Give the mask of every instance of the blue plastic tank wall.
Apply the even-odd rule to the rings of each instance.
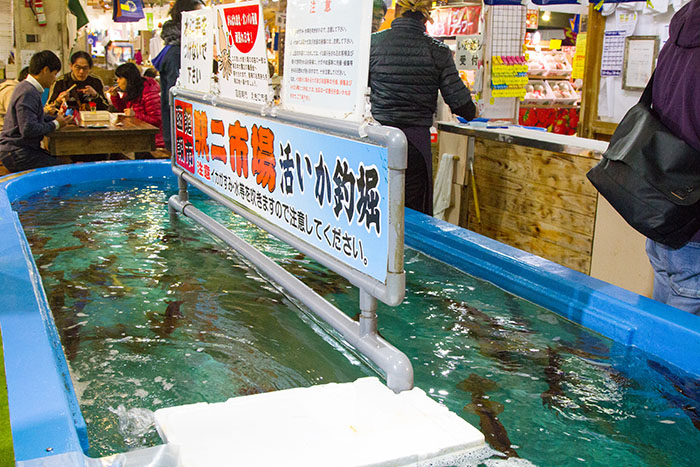
[[[101,180],[173,177],[169,161],[120,161],[65,166],[43,169],[0,179],[0,239],[0,326],[3,330],[10,414],[17,461],[83,450],[87,448],[86,429],[69,376],[67,366],[40,279],[17,215],[11,208],[10,202],[50,186]],[[625,345],[635,346],[696,376],[700,373],[700,318],[667,306],[445,222],[406,210],[405,244],[494,284],[518,296],[549,309]]]

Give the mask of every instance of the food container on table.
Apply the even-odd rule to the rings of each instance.
[[[80,111],[80,118],[83,126],[89,125],[102,124],[106,125],[110,123],[110,112],[102,110],[103,111],[91,111]]]

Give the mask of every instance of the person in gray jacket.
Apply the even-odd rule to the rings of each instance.
[[[13,93],[16,86],[27,77],[29,71],[29,67],[24,67],[19,74],[18,80],[8,79],[1,83],[0,84],[0,132],[4,124],[4,119],[7,112],[10,107],[10,101]]]
[[[471,121],[477,113],[469,90],[460,79],[449,47],[427,35],[425,25],[431,18],[432,0],[397,0],[394,20],[390,29],[374,33],[371,40],[369,82],[371,91],[370,99],[373,118],[383,125],[399,128],[404,132],[408,141],[408,158],[405,182],[405,206],[432,216],[432,159],[430,145],[430,129],[437,106],[438,89],[453,113]]]

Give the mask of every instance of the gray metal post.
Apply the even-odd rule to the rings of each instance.
[[[188,201],[184,201],[174,195],[169,200],[169,206],[194,221],[249,260],[273,281],[305,305],[317,316],[338,331],[351,345],[377,365],[386,374],[388,387],[397,393],[403,391],[413,389],[413,371],[410,361],[406,355],[376,334],[376,313],[375,315],[374,332],[362,333],[360,324],[354,321],[319,295],[305,284],[258,250],[241,239],[222,225],[196,208]],[[373,300],[364,299],[368,310],[372,310],[371,302],[374,301],[374,309],[376,309],[376,298],[365,295]]]
[[[188,186],[186,179],[185,181],[182,175],[181,174],[178,178],[178,190],[179,188],[178,196],[179,200],[183,202],[189,201]]]
[[[360,288],[360,308],[361,312],[359,320],[360,328],[360,336],[363,337],[370,334],[376,334],[377,330],[377,316],[376,312],[378,303],[377,299],[365,291]]]
[[[178,199],[182,202],[186,202],[189,200],[188,185],[184,179],[181,174],[178,178]],[[175,224],[177,220],[177,212],[169,202],[168,207],[169,217],[171,225]]]

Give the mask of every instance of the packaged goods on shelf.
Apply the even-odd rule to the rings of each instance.
[[[537,52],[531,52],[527,55],[529,56],[528,65],[528,75],[534,77],[542,77],[546,75],[547,70],[544,59],[544,54]]]
[[[559,51],[547,51],[545,52],[529,52],[528,69],[528,75],[532,77],[570,77],[572,68],[564,53]]]
[[[555,103],[563,105],[572,105],[580,99],[580,95],[576,92],[571,84],[565,80],[558,80],[556,81],[546,81],[547,85],[552,92],[554,97]]]
[[[546,105],[552,105],[555,101],[555,97],[548,83],[543,80],[530,80],[525,88],[526,91],[524,99],[522,102],[523,104]]]
[[[566,56],[563,52],[553,51],[545,54],[545,62],[547,70],[546,76],[557,77],[570,77],[572,70],[571,64],[567,60]]]

